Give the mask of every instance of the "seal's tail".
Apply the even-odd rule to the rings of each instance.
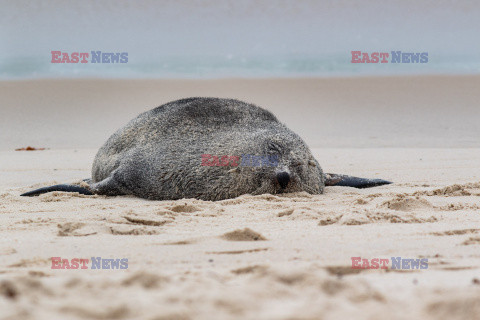
[[[21,196],[38,196],[38,195],[46,193],[55,191],[72,192],[77,192],[84,195],[95,195],[91,191],[86,188],[79,186],[75,185],[71,185],[62,184],[46,187],[41,188],[21,194]]]
[[[367,188],[379,186],[393,183],[382,179],[374,179],[360,178],[346,175],[326,173],[325,176],[325,186],[345,186],[359,188]]]

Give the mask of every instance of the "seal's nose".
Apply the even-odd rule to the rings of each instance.
[[[290,176],[288,172],[278,172],[276,176],[278,182],[281,188],[284,189],[286,188],[290,180]]]

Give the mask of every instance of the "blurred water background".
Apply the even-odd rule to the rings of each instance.
[[[0,40],[0,79],[63,78],[217,78],[316,77],[429,74],[480,74],[480,3],[472,1],[419,0],[387,1],[359,1],[247,0],[239,1],[221,0],[129,1],[95,0],[73,1],[1,1]],[[429,63],[385,64],[351,64],[351,53],[354,49],[366,52],[390,52],[394,50],[405,52],[428,52]],[[51,50],[65,52],[128,52],[128,63],[122,64],[51,64]]]

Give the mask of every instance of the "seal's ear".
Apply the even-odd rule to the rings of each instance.
[[[325,176],[325,186],[345,186],[359,188],[366,188],[379,186],[393,183],[391,182],[380,179],[374,179],[360,178],[346,175],[326,173]]]

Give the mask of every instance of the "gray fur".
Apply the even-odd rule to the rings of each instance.
[[[219,200],[233,198],[243,194],[279,193],[305,191],[311,194],[322,194],[325,184],[322,169],[303,140],[283,124],[278,121],[272,113],[257,106],[233,99],[205,98],[190,98],[171,102],[141,114],[111,136],[98,152],[93,164],[90,188],[95,194],[114,195],[133,195],[143,198],[159,200],[171,200],[185,198],[195,198],[205,200]],[[201,166],[201,154],[224,155],[278,155],[279,163],[277,167],[264,166],[260,167]],[[281,187],[275,177],[278,172],[288,172],[291,180],[286,188]]]
[[[141,114],[111,136],[99,150],[94,161],[92,171],[92,179],[87,179],[88,189],[82,187],[69,185],[57,185],[26,192],[21,196],[34,196],[54,191],[79,192],[83,194],[118,195],[132,195],[143,198],[158,200],[174,200],[184,198],[194,198],[213,201],[237,197],[243,194],[273,194],[304,191],[313,194],[322,194],[325,186],[347,186],[359,188],[367,188],[391,183],[380,179],[367,179],[335,174],[324,174],[320,166],[303,140],[276,119],[272,113],[257,106],[233,99],[205,98],[190,98],[171,102]],[[237,156],[251,155],[275,160],[276,166],[267,165],[258,167],[244,166],[202,166],[202,154]]]

